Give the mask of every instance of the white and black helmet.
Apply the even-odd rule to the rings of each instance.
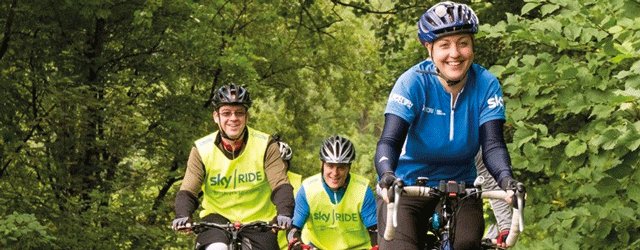
[[[328,138],[324,141],[319,153],[321,161],[328,163],[352,163],[355,159],[356,155],[355,148],[351,141],[346,138],[336,135],[335,135]]]
[[[290,146],[286,143],[281,141],[278,141],[279,151],[280,149],[281,158],[286,161],[287,161],[291,160],[292,156],[292,150]]]

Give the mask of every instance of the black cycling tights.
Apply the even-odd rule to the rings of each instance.
[[[386,241],[383,236],[386,224],[386,203],[380,198],[377,199],[378,236],[378,241],[380,249],[395,249],[422,250],[425,245],[425,241],[429,220],[437,206],[438,200],[431,198],[408,197],[403,196],[397,213],[398,223],[394,240],[390,241]],[[479,198],[468,198],[458,204],[458,210],[456,214],[455,229],[455,238],[453,244],[455,250],[474,249],[481,249],[481,241],[484,229],[484,224],[482,200]]]

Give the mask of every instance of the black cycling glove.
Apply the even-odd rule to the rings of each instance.
[[[390,188],[398,178],[397,178],[393,172],[389,171],[387,172],[385,172],[381,177],[379,181],[379,184],[381,188]]]
[[[500,187],[504,190],[512,190],[523,193],[526,191],[523,183],[517,181],[511,177],[504,177],[500,182]]]

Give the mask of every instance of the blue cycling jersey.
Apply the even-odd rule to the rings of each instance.
[[[395,173],[400,178],[408,185],[414,185],[417,177],[429,177],[428,186],[436,186],[440,180],[454,180],[460,182],[472,183],[476,176],[474,157],[480,148],[479,135],[479,129],[482,124],[488,121],[498,119],[506,119],[502,92],[497,78],[480,65],[472,64],[468,72],[466,84],[455,101],[450,93],[446,92],[436,76],[425,72],[436,72],[435,65],[428,59],[411,68],[401,75],[394,86],[389,97],[385,113],[399,116],[410,124],[409,130],[398,163]]]

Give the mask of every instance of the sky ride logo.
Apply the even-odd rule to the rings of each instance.
[[[237,185],[240,185],[244,183],[253,183],[262,182],[264,179],[263,173],[259,171],[254,172],[242,173],[237,173],[238,171],[234,169],[233,175],[229,176],[224,176],[219,173],[217,175],[209,177],[209,185],[216,187],[222,187],[226,189],[230,187],[235,189]]]
[[[359,219],[359,214],[357,213],[336,213],[335,210],[330,211],[332,212],[326,213],[321,212],[323,211],[314,212],[312,218],[314,221],[318,221],[326,223],[332,222],[329,224],[333,224],[337,222],[350,222],[352,221],[357,222]]]

